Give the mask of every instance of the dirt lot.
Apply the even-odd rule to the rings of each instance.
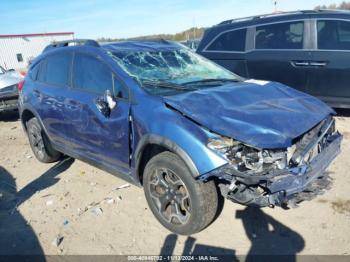
[[[337,118],[338,127],[345,137],[342,147],[342,153],[329,169],[334,180],[333,188],[325,194],[310,202],[304,202],[299,208],[286,211],[278,208],[273,209],[253,210],[226,201],[222,215],[210,227],[198,234],[188,237],[173,235],[158,223],[147,206],[142,189],[133,186],[114,190],[127,183],[120,179],[77,160],[67,159],[57,164],[41,164],[34,157],[20,124],[15,115],[0,116],[0,254],[138,254],[142,255],[203,253],[208,254],[231,254],[236,255],[249,254],[350,254],[350,124],[350,117],[345,115]]]

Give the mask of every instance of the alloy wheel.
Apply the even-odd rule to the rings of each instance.
[[[166,168],[157,168],[151,176],[150,175],[149,187],[152,199],[157,208],[159,213],[162,217],[166,221],[173,224],[180,225],[186,224],[191,214],[191,204],[189,194],[187,189],[183,181],[172,171]]]

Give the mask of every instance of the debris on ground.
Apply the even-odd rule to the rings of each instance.
[[[63,236],[59,235],[58,235],[53,239],[52,244],[53,246],[58,247],[62,242],[64,238]]]
[[[64,227],[65,226],[69,224],[69,222],[66,218],[63,223]]]
[[[91,212],[97,216],[98,216],[102,215],[103,211],[100,207],[96,207],[92,209],[91,208]]]
[[[84,171],[80,171],[79,175],[82,176],[83,176],[87,173]]]
[[[53,200],[49,200],[47,201],[46,202],[46,206],[50,206],[53,205],[54,201]]]
[[[129,188],[130,186],[130,184],[124,184],[120,186],[115,188],[115,189],[112,190],[116,191],[122,189]]]
[[[42,196],[41,197],[41,198],[45,198],[51,196],[53,196],[53,194],[47,194]]]
[[[115,199],[113,198],[108,197],[103,200],[108,204],[112,204],[115,203]]]

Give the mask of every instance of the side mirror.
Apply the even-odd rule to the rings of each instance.
[[[109,106],[110,110],[113,110],[117,105],[117,103],[112,94],[110,90],[106,90],[105,95],[105,100],[108,104],[108,108]]]
[[[109,117],[111,112],[111,108],[110,110],[108,103],[102,99],[97,99],[95,103],[97,108],[105,117]]]

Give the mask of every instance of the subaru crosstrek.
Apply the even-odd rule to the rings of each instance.
[[[342,136],[335,130],[334,111],[318,99],[278,83],[241,78],[179,44],[162,40],[125,42],[101,45],[93,41],[76,41],[51,44],[32,64],[24,82],[20,84],[20,115],[32,149],[37,159],[42,162],[54,162],[64,154],[87,162],[144,188],[145,196],[152,212],[162,225],[174,232],[181,234],[190,234],[201,231],[217,217],[222,196],[236,203],[260,207],[274,206],[289,207],[313,197],[328,188],[329,180],[325,170],[340,151]]]

